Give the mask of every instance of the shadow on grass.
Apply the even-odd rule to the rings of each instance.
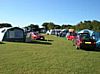
[[[34,40],[30,42],[26,42],[14,41],[4,41],[6,42],[10,42],[19,43],[23,43],[36,44],[42,44],[47,45],[51,45],[53,44],[49,42],[54,40]],[[0,42],[0,44],[4,44],[6,43]]]
[[[29,42],[27,43],[36,44],[41,44],[48,45],[52,45],[52,43],[46,41],[34,40],[36,41]]]
[[[99,49],[95,49],[95,51],[100,52],[100,47]]]
[[[0,42],[0,44],[6,44],[4,42]]]
[[[48,41],[53,42],[55,40],[46,40],[48,39],[44,40],[44,41]]]
[[[97,49],[84,49],[82,50],[89,51],[96,52],[100,52],[100,48],[95,48]]]

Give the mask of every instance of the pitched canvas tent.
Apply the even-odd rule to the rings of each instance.
[[[1,28],[0,31],[0,41],[14,41],[23,42],[25,39],[24,30],[18,27],[11,27],[9,28]]]
[[[8,28],[0,28],[0,42],[4,41],[3,40],[3,36],[4,38],[5,32],[6,32]]]

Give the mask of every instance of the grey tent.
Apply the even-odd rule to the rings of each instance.
[[[8,28],[1,28],[0,31],[0,41],[14,41],[23,42],[25,40],[24,31],[24,30],[18,27],[12,27]]]

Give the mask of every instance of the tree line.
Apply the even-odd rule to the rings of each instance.
[[[0,28],[7,27],[12,27],[12,25],[8,23],[0,23]]]
[[[100,21],[94,20],[92,21],[86,21],[82,22],[82,21],[76,25],[74,26],[73,27],[77,30],[88,29],[93,30],[99,32],[100,32]]]
[[[53,23],[43,23],[42,26],[46,29],[71,29],[72,28],[76,30],[88,29],[93,30],[99,32],[100,32],[100,21],[95,20],[91,21],[90,20],[88,21],[83,21],[82,23],[82,21],[75,25],[71,25],[67,24],[67,25],[64,24],[60,26],[61,25],[56,25]]]
[[[82,21],[75,25],[66,24],[60,25],[56,24],[52,22],[45,22],[42,24],[43,28],[41,28],[47,30],[54,29],[68,29],[72,28],[76,30],[88,29],[93,30],[99,32],[100,32],[100,21],[95,20],[91,21],[90,20],[88,21]],[[39,31],[42,29],[38,27],[40,26],[36,24],[37,25],[33,24],[30,24],[30,25],[23,27],[27,30],[32,31]],[[8,23],[1,23],[0,26],[0,28],[5,27],[12,27],[12,25]]]

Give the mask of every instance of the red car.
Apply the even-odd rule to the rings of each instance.
[[[88,33],[80,33],[79,35],[78,33],[74,40],[74,42],[73,40],[74,44],[78,50],[79,49],[82,48],[95,49],[96,45],[96,41],[91,37],[90,38],[90,34]]]
[[[38,33],[34,32],[30,32],[31,34],[31,38],[35,40],[44,40],[45,39],[44,36]]]
[[[69,32],[69,34],[68,32],[66,36],[67,40],[72,40],[76,37],[76,33],[74,32]]]

